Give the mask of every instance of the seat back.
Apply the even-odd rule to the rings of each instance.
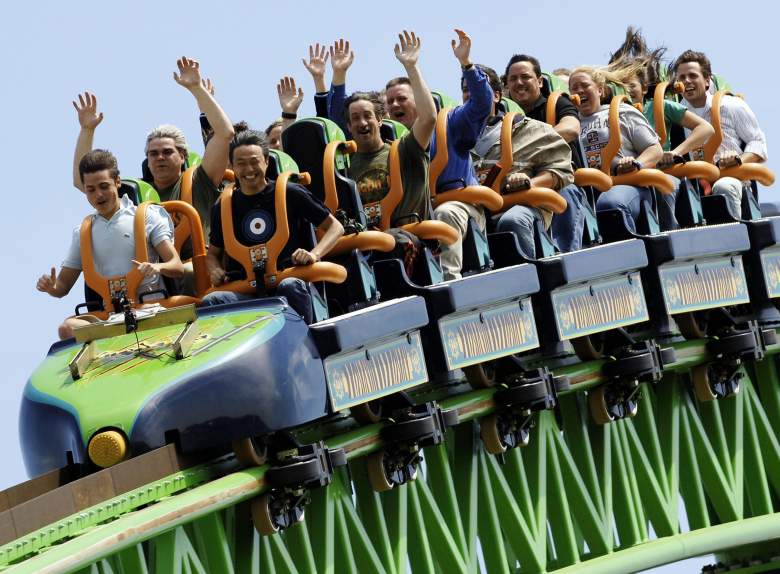
[[[325,202],[325,191],[323,171],[323,159],[326,146],[333,141],[345,141],[344,132],[333,122],[324,118],[315,117],[300,119],[289,126],[282,132],[283,149],[293,160],[301,171],[309,174],[311,179],[307,187],[315,197]],[[343,170],[346,166],[348,161],[345,156],[339,155],[336,160],[338,169]]]
[[[148,201],[156,203],[160,202],[159,195],[152,185],[142,179],[128,178],[123,178],[118,192],[120,197],[127,195],[135,205]]]
[[[182,168],[182,173],[189,168],[194,168],[198,166],[202,163],[202,159],[200,155],[193,151],[189,151],[188,155]],[[150,184],[153,182],[153,177],[148,165],[148,160],[145,158],[142,162],[141,166],[142,172],[142,180]]]
[[[409,131],[402,123],[389,119],[383,119],[380,128],[380,133],[382,140],[388,143],[399,139]]]
[[[511,112],[520,113],[524,113],[521,107],[515,101],[510,98],[503,96],[496,106],[498,113],[503,113],[505,114]]]
[[[431,92],[437,112],[441,110],[456,107],[458,104],[458,102],[443,92],[438,90],[432,90]]]
[[[183,248],[192,235],[192,229],[190,225],[192,220],[188,217],[179,217],[177,214],[173,219],[175,224],[174,233],[174,246],[180,254]],[[194,206],[193,197],[193,180],[195,171],[198,166],[188,167],[182,175],[179,196],[181,201],[191,206]],[[235,182],[235,176],[232,170],[226,170],[223,176],[223,181]],[[199,216],[197,220],[202,236],[202,223]]]
[[[548,72],[542,72],[542,83],[541,92],[545,97],[549,97],[550,94],[555,91],[559,91],[568,94],[569,92],[568,84],[555,75]]]
[[[286,171],[295,173],[299,173],[299,168],[296,162],[286,153],[280,150],[270,149],[267,161],[267,166],[265,175],[267,180],[276,180],[279,175],[280,174]]]

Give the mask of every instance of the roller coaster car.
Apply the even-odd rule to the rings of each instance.
[[[761,328],[756,321],[742,315],[741,306],[751,302],[743,259],[751,247],[748,228],[732,218],[729,223],[662,232],[654,231],[651,208],[645,207],[646,223],[638,233],[629,231],[622,213],[612,210],[597,214],[607,240],[640,239],[644,242],[650,264],[641,272],[650,314],[653,335],[668,340],[676,334],[669,318],[673,317],[683,336],[688,339],[709,338],[708,346],[715,345],[719,350],[715,355],[717,359],[711,366],[695,369],[693,376],[694,389],[700,401],[733,395],[739,390],[739,365],[746,359],[759,360],[763,357],[766,346],[774,341],[773,332]],[[615,96],[610,111],[610,142],[602,151],[602,165],[609,165],[620,146],[620,133],[617,121],[617,107],[624,96]],[[711,177],[709,165],[699,162],[678,165],[668,171],[682,177]],[[620,176],[622,184],[652,186],[664,192],[665,181],[655,176],[638,177],[640,171]],[[663,83],[658,88],[657,96],[663,96]],[[718,197],[726,212],[724,198]]]
[[[414,297],[400,299],[308,326],[279,297],[266,298],[204,309],[197,313],[192,306],[154,312],[130,309],[113,320],[76,329],[76,339],[57,343],[25,387],[20,431],[27,470],[32,476],[70,464],[110,466],[124,459],[173,442],[184,452],[224,449],[233,444],[240,461],[260,463],[273,432],[306,424],[331,413],[425,383],[428,377],[418,328],[428,323],[424,300]],[[290,275],[313,281],[343,281],[344,269],[328,262],[278,271],[274,259],[288,239],[284,190],[291,174],[283,172],[277,181],[277,231],[264,248],[265,274],[256,274],[249,248],[238,245],[233,235],[229,208],[231,189],[224,194],[226,252],[243,265],[249,279],[232,281],[218,289],[253,293],[258,279],[264,289]]]
[[[556,324],[543,329],[542,336],[547,351],[560,352],[560,342],[575,338],[575,347],[585,360],[601,355],[592,343],[584,344],[582,337],[646,320],[647,312],[641,292],[638,270],[646,266],[647,261],[641,241],[631,240],[612,245],[566,253],[554,254],[545,230],[539,224],[535,230],[538,258],[532,259],[522,252],[515,236],[510,233],[493,233],[489,236],[492,253],[499,267],[525,262],[533,263],[539,272],[542,290],[535,298],[538,313],[556,317]],[[532,188],[504,195],[505,204],[521,204],[548,209],[559,213],[566,209],[566,202],[556,191],[540,188]],[[512,144],[512,131],[515,118],[511,113],[504,116],[501,132],[501,154],[499,162],[494,169],[496,175],[489,180],[495,191],[502,190],[504,180],[511,171],[513,163]],[[572,313],[598,303],[598,294],[605,289],[628,289],[624,300],[631,303],[612,316],[605,309],[588,314],[588,320]],[[611,181],[597,170],[581,170],[580,179],[582,184],[608,189]],[[581,296],[585,296],[586,300],[577,300]],[[631,287],[621,288],[623,283]],[[617,297],[616,292],[608,297]]]
[[[478,273],[480,265],[472,265],[472,274],[457,280],[421,285],[407,275],[399,260],[376,261],[374,267],[383,297],[395,297],[418,293],[425,298],[431,323],[423,332],[429,366],[435,380],[446,379],[453,370],[462,368],[469,382],[476,387],[490,386],[500,381],[501,385],[513,387],[541,383],[545,391],[554,396],[551,377],[548,372],[543,377],[528,375],[512,355],[539,346],[529,296],[538,290],[538,279],[533,268],[526,265],[514,266],[503,270]],[[391,190],[380,207],[381,220],[386,221],[403,194],[396,141],[390,151]],[[423,221],[403,226],[423,239],[433,239],[446,244],[457,238],[453,229],[439,221]],[[453,197],[463,201],[500,201],[500,196],[483,186],[442,192],[436,196],[439,202]],[[438,151],[431,172],[432,191],[446,159],[447,150],[446,127],[446,109],[439,113],[437,127]],[[473,256],[480,250],[473,237],[484,235],[471,222],[473,236],[465,238],[464,243],[471,241],[471,262],[490,262],[485,244],[482,259]],[[516,404],[520,395],[528,399],[528,392],[513,394],[514,399],[502,402]],[[470,253],[464,244],[464,253]]]

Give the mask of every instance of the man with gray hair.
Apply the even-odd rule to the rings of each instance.
[[[219,196],[221,183],[228,163],[228,148],[234,132],[231,122],[202,81],[197,61],[183,57],[177,61],[178,73],[174,72],[174,80],[194,96],[202,113],[206,116],[214,132],[206,147],[201,164],[194,172],[192,190],[194,207],[199,213],[205,236],[209,236],[211,209]],[[145,153],[151,178],[149,182],[155,187],[162,201],[180,199],[181,178],[188,155],[186,138],[178,127],[166,124],[156,128],[147,135]],[[73,102],[81,127],[74,156],[74,186],[83,191],[78,173],[78,165],[82,157],[92,149],[95,128],[102,122],[103,114],[97,112],[97,98],[89,92],[79,95],[79,102]]]

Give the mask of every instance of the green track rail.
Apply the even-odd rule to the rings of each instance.
[[[279,534],[262,538],[254,532],[245,502],[266,490],[263,466],[222,475],[216,465],[201,465],[97,505],[0,548],[0,566],[10,573],[76,572],[93,573],[282,573],[522,572],[631,572],[715,551],[722,562],[754,556],[750,572],[762,572],[761,560],[780,554],[780,532],[780,382],[775,345],[761,364],[745,366],[742,391],[732,398],[706,403],[695,402],[687,371],[710,360],[701,341],[676,344],[677,360],[654,387],[645,385],[637,416],[600,427],[591,422],[584,390],[601,383],[598,361],[555,370],[571,377],[572,388],[561,396],[559,413],[540,412],[527,447],[507,452],[504,465],[484,451],[479,438],[479,419],[495,409],[490,389],[436,397],[444,408],[459,410],[460,424],[448,432],[446,443],[426,449],[419,479],[380,496],[368,484],[365,456],[381,448],[380,424],[342,432],[327,439],[328,447],[346,449],[350,470],[340,469],[329,487],[313,491],[305,522]],[[683,504],[691,531],[682,532],[679,517]]]

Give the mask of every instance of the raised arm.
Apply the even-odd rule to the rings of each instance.
[[[314,82],[316,93],[328,92],[325,80],[325,76],[326,64],[329,57],[329,53],[324,45],[317,44],[309,46],[309,60],[302,59],[303,65],[311,75]]]
[[[304,94],[302,88],[296,88],[296,84],[294,78],[286,76],[281,78],[277,86],[277,92],[282,113],[282,131],[295,121],[297,117],[297,112],[303,100]]]
[[[202,162],[202,167],[215,186],[220,185],[228,164],[228,150],[229,144],[234,135],[233,127],[228,117],[211,94],[202,83],[199,68],[199,62],[183,57],[177,61],[178,73],[174,72],[173,77],[177,83],[188,90],[195,98],[199,108],[205,115],[214,132],[213,136],[206,147]]]
[[[348,131],[344,117],[345,111],[344,106],[346,99],[346,88],[345,84],[347,71],[354,61],[355,55],[351,49],[349,42],[339,38],[329,49],[333,76],[327,100],[328,118],[337,123],[342,130],[348,135]]]
[[[354,60],[354,53],[350,48],[350,43],[342,38],[334,42],[333,46],[329,47],[329,51],[333,73],[332,82],[333,85],[344,85],[346,81],[346,75],[349,68],[352,64]]]
[[[412,32],[404,31],[399,37],[399,44],[395,44],[395,56],[404,67],[414,95],[417,113],[417,117],[412,127],[412,132],[419,145],[425,150],[430,143],[436,122],[436,109],[431,93],[422,76],[417,64],[419,58],[421,43],[420,39]]]
[[[453,53],[460,64],[462,77],[465,82],[469,92],[469,97],[463,104],[457,107],[450,113],[449,122],[452,127],[449,131],[452,142],[457,148],[466,151],[472,149],[476,143],[488,118],[491,114],[493,109],[493,91],[484,72],[474,66],[470,58],[471,39],[464,31],[455,29],[459,41],[452,40]]]
[[[78,102],[74,101],[72,103],[77,112],[80,126],[80,131],[78,135],[74,153],[73,166],[73,186],[84,192],[82,183],[79,172],[79,164],[84,155],[92,150],[95,129],[103,121],[103,113],[97,111],[97,97],[86,90],[83,94],[79,94],[78,98]]]
[[[326,46],[318,44],[309,46],[309,61],[302,59],[303,65],[311,75],[314,82],[315,88],[314,103],[315,101],[315,112],[318,117],[328,117],[328,91],[325,79],[325,70],[329,55]]]

